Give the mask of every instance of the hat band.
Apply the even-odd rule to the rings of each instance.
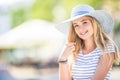
[[[86,11],[78,11],[80,12],[76,12],[71,15],[71,17],[73,17],[81,15],[82,15],[90,12]]]

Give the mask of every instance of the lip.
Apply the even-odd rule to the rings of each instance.
[[[80,33],[80,35],[84,35],[88,33],[88,31],[87,31]]]

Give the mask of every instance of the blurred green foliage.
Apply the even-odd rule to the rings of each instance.
[[[103,0],[61,0],[62,4],[60,5],[62,5],[67,9],[71,10],[72,7],[78,4],[87,4],[93,6],[94,8],[98,8],[101,7],[101,6],[103,2]]]
[[[26,19],[27,21],[27,16],[26,11],[22,8],[20,8],[20,9],[16,11],[12,11],[11,14],[12,18],[11,23],[12,21],[12,27],[15,27],[19,25],[25,21]]]
[[[36,1],[32,8],[30,14],[32,15],[29,17],[34,18],[38,18],[47,20],[52,21],[54,17],[53,12],[54,11],[52,11],[57,3],[57,0],[43,0],[45,1],[41,0],[36,0]]]
[[[21,8],[17,10],[11,12],[12,18],[12,28],[17,26],[22,23],[28,19],[33,19],[37,18],[46,20],[51,21],[55,20],[54,19],[54,16],[53,11],[56,6],[59,5],[63,6],[65,9],[67,14],[66,18],[69,17],[71,8],[75,5],[78,4],[88,4],[94,6],[95,8],[99,8],[102,4],[103,0],[83,0],[85,1],[81,0],[43,0],[45,1],[41,0],[36,0],[36,1],[30,9],[28,13],[28,10],[27,12],[25,8]]]
[[[119,33],[120,29],[120,23],[116,22],[115,25],[114,32],[115,34]]]

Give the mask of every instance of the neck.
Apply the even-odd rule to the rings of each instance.
[[[83,48],[85,49],[83,50],[89,50],[97,48],[96,47],[95,43],[93,39],[92,40],[88,39],[90,40],[85,40],[84,43],[85,43]]]

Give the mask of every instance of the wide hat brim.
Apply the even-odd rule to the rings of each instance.
[[[90,16],[96,19],[101,26],[105,33],[109,34],[112,30],[114,26],[114,22],[110,14],[103,10],[94,10],[96,11],[92,11],[92,12],[77,16],[69,19],[61,23],[56,25],[55,27],[61,32],[65,34],[68,34],[68,30],[70,26],[71,22],[72,21],[76,19],[80,18],[84,16]]]

